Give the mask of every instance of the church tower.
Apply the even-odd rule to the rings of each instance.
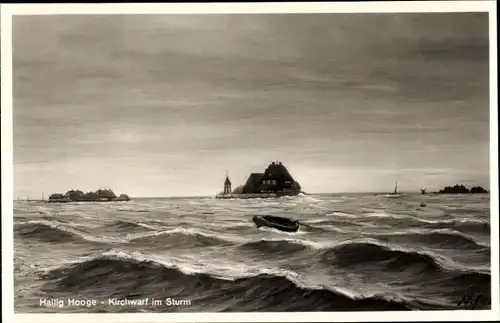
[[[231,194],[231,182],[228,176],[226,171],[226,178],[224,184],[224,194]]]

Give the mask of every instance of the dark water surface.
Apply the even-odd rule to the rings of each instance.
[[[137,199],[130,202],[54,204],[15,202],[15,312],[128,312],[301,311],[420,310],[455,309],[465,295],[480,295],[485,299],[490,298],[490,220],[489,195],[437,196],[407,195],[397,199],[378,195],[334,195],[302,196],[263,200],[218,200],[210,198]],[[283,215],[293,217],[312,227],[302,226],[297,233],[286,233],[269,229],[257,229],[251,221],[255,214]],[[146,298],[190,301],[171,306],[109,305],[109,298],[136,300]],[[69,306],[50,308],[40,306],[40,299],[68,299],[96,300],[98,305],[89,307]],[[475,309],[491,308],[489,302],[477,302]]]

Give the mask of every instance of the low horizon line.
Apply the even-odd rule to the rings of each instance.
[[[329,195],[336,194],[334,195],[343,194],[394,194],[394,192],[384,191],[353,191],[349,192],[323,192],[303,193],[304,196],[311,195]],[[216,197],[219,193],[213,195],[182,195],[174,196],[176,195],[166,196],[130,196],[130,198],[197,198]],[[395,194],[418,194],[422,195],[421,191],[406,191],[402,192],[398,192]],[[427,191],[426,194],[439,193],[439,190],[435,191]],[[229,193],[232,194],[238,195],[238,193]],[[292,196],[300,196],[299,195],[289,195]],[[489,189],[486,190],[490,193]]]
[[[184,195],[156,196],[129,196],[131,200],[134,199],[155,199],[174,198],[178,199],[185,198],[216,198],[217,194],[213,195]],[[305,196],[312,195],[328,195],[351,194],[366,194],[377,195],[394,194],[394,192],[363,191],[357,192],[324,192],[308,193],[304,194]],[[422,195],[439,194],[439,191],[430,191],[424,194],[418,191],[407,191],[403,192],[397,192],[396,194],[402,195],[407,194],[415,194]],[[42,199],[32,198],[31,200],[28,195],[28,198],[22,199],[15,199],[12,201],[42,201]],[[491,194],[489,188],[485,194]],[[445,194],[448,195],[454,195],[452,194]],[[294,196],[299,196],[297,195],[291,195]]]

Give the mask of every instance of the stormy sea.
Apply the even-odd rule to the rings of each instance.
[[[490,309],[490,199],[488,194],[466,195],[404,195],[398,198],[372,194],[334,194],[330,195],[303,195],[273,199],[221,200],[213,198],[166,198],[134,199],[128,202],[54,204],[18,201],[14,202],[15,308],[16,313],[45,312],[191,312],[356,311]],[[303,223],[297,233],[289,233],[254,226],[252,216],[261,214],[293,217]],[[41,301],[54,300],[52,306],[41,305]],[[75,300],[96,302],[79,304]],[[57,307],[58,299],[66,303]]]

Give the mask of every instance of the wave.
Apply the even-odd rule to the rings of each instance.
[[[226,223],[217,222],[207,223],[204,227],[209,227],[217,230],[218,229],[227,231],[228,230],[239,232],[243,230],[252,229],[256,229],[255,225],[251,222],[245,223],[240,222],[242,221],[235,221],[227,220]]]
[[[19,223],[14,226],[14,231],[18,234],[24,237],[29,238],[34,238],[42,240],[48,242],[73,242],[77,240],[82,240],[83,232],[79,232],[75,229],[64,226],[57,222],[53,221],[45,221],[30,221]]]
[[[362,215],[358,215],[350,213],[335,212],[333,213],[326,213],[327,218],[323,218],[303,221],[303,223],[309,224],[319,230],[323,229],[328,231],[329,226],[346,227],[362,227],[385,228],[391,228],[397,225],[399,228],[415,228],[442,229],[453,229],[465,233],[477,233],[490,234],[490,225],[488,221],[475,219],[459,219],[455,220],[445,219],[447,220],[440,219],[432,220],[419,218],[411,215],[400,214],[378,213],[373,212]]]
[[[296,196],[298,197],[291,196],[293,197],[286,197],[285,199],[293,200],[294,199],[304,202],[321,203],[325,202],[324,200],[318,199],[310,195],[307,195],[300,193]]]
[[[422,272],[438,272],[444,269],[433,256],[415,251],[399,250],[395,249],[372,242],[359,241],[340,244],[325,251],[322,256],[322,262],[340,267],[366,266],[372,264],[379,264],[382,269],[400,271],[405,268],[418,270]]]
[[[490,225],[489,221],[481,219],[436,219],[432,220],[423,218],[413,215],[401,213],[377,212],[369,212],[362,214],[347,213],[338,211],[324,214],[330,218],[322,223],[329,224],[338,224],[363,225],[371,221],[376,221],[377,226],[382,226],[385,224],[400,225],[406,227],[420,227],[438,229],[451,228],[468,233],[466,232],[490,233]],[[363,221],[352,221],[356,219],[360,220],[362,217]],[[347,219],[353,219],[350,221]]]
[[[438,229],[443,228],[454,228],[454,229],[466,232],[489,233],[491,230],[489,221],[483,220],[469,219],[449,220],[434,220],[418,219],[422,223],[423,221],[423,227],[434,228]]]
[[[256,251],[260,253],[260,255],[265,255],[274,256],[278,254],[285,255],[289,255],[311,249],[311,244],[304,241],[298,240],[290,240],[292,239],[284,240],[285,239],[277,240],[270,240],[262,239],[262,240],[245,243],[239,246],[238,248],[244,250]]]
[[[430,231],[419,230],[417,231],[410,231],[397,233],[377,234],[371,234],[382,240],[390,240],[392,239],[404,242],[418,242],[445,249],[464,249],[479,250],[489,249],[489,246],[476,241],[475,239],[469,236],[464,233],[448,229],[437,229]]]
[[[330,233],[346,234],[351,233],[357,232],[359,230],[354,229],[346,230],[338,228],[338,225],[320,225],[322,226],[310,225],[307,221],[302,223],[306,225],[301,225],[300,230],[304,232],[308,232],[313,234]]]
[[[155,228],[143,223],[130,221],[120,220],[118,220],[106,226],[109,228],[114,228],[120,231],[142,230],[146,229],[150,230],[154,230],[157,228]]]
[[[412,269],[419,268],[425,271],[466,270],[450,259],[436,255],[431,252],[426,252],[405,248],[383,240],[380,234],[377,239],[367,238],[360,240],[350,240],[339,242],[325,242],[303,239],[279,237],[270,239],[266,238],[240,244],[237,248],[241,250],[259,251],[261,256],[282,254],[281,255],[295,256],[305,251],[309,251],[308,256],[311,260],[316,261],[316,257],[320,257],[322,262],[335,266],[344,267],[363,265],[370,263],[378,263],[386,269],[394,269],[399,270],[398,266]],[[386,237],[401,237],[401,239],[407,239],[415,236],[427,241],[434,236],[436,241],[440,239],[444,242],[451,238],[456,238],[460,241],[454,247],[468,245],[481,253],[489,254],[490,249],[459,233],[433,232],[428,236],[420,233],[386,235]]]
[[[40,240],[45,242],[54,243],[59,243],[63,242],[72,243],[82,242],[99,243],[106,243],[117,242],[110,239],[93,237],[88,233],[60,223],[56,221],[33,220],[20,223],[14,225],[14,231],[23,238]]]
[[[328,218],[326,219],[308,220],[300,221],[303,223],[311,227],[302,226],[305,231],[309,231],[322,232],[320,231],[329,232],[334,231],[340,233],[355,232],[359,232],[363,228],[370,227],[372,228],[377,227],[379,228],[390,227],[386,225],[375,225],[370,222],[366,221],[354,220],[350,220],[346,218],[338,218],[334,219]]]
[[[153,211],[148,209],[143,209],[125,208],[121,208],[116,210],[116,211],[121,212],[140,213],[150,213]]]
[[[134,238],[130,241],[131,243],[146,244],[163,244],[180,246],[184,247],[195,246],[222,246],[243,241],[235,237],[223,236],[219,235],[221,234],[206,232],[200,229],[192,228],[175,228],[175,229],[163,231],[159,231],[142,235]]]
[[[268,227],[262,226],[264,227],[259,227],[258,230],[262,232],[267,232],[279,235],[294,236],[306,235],[308,233],[307,230],[303,229],[303,226],[300,226],[297,232],[290,232],[282,231],[278,229],[270,227]]]
[[[449,294],[455,300],[456,304],[462,300],[467,302],[467,297],[481,296],[484,300],[480,303],[477,303],[473,308],[480,309],[491,309],[491,275],[489,273],[483,272],[467,271],[469,272],[463,272],[456,274],[447,276],[435,281],[434,282],[440,286],[446,294]],[[467,307],[467,304],[463,305]],[[487,300],[490,301],[488,304]]]
[[[451,280],[452,282],[457,283],[461,285],[469,286],[482,287],[486,289],[489,289],[491,285],[491,275],[487,273],[471,272],[467,272],[454,276]]]
[[[379,218],[393,218],[398,219],[405,218],[405,215],[393,213],[389,213],[381,211],[375,211],[373,212],[368,212],[364,214],[363,215],[363,216]]]
[[[169,265],[158,261],[121,252],[103,254],[74,264],[65,265],[48,271],[40,276],[47,281],[41,290],[48,293],[63,292],[68,293],[77,292],[81,295],[86,293],[95,297],[101,295],[109,295],[109,290],[113,287],[113,297],[126,298],[146,296],[160,299],[165,297],[162,291],[169,291],[168,297],[183,299],[189,299],[196,295],[196,302],[201,304],[211,302],[219,307],[215,310],[225,312],[240,311],[331,311],[354,310],[358,311],[381,310],[407,310],[418,309],[419,303],[400,297],[391,299],[375,294],[363,296],[351,292],[316,286],[307,286],[296,281],[293,276],[262,272],[242,277],[217,277],[205,272],[185,272],[182,267]]]
[[[380,210],[368,209],[364,209],[359,213],[336,211],[324,214],[330,218],[324,222],[330,222],[332,221],[340,223],[348,223],[352,225],[365,225],[366,223],[373,222],[378,224],[379,227],[382,224],[390,223],[391,224],[400,223],[404,225],[408,223],[405,221],[418,221],[419,219],[413,216],[403,213],[391,212]]]
[[[417,273],[429,274],[452,271],[462,272],[468,270],[461,265],[448,258],[438,256],[433,253],[404,248],[396,245],[373,239],[354,240],[339,242],[316,242],[303,239],[281,238],[265,239],[240,244],[237,249],[244,252],[248,251],[257,253],[260,258],[279,257],[292,257],[305,256],[315,263],[319,260],[325,265],[339,268],[370,267],[375,270],[384,271],[404,271],[408,270]],[[490,253],[489,248],[482,248],[480,253]]]
[[[348,218],[359,218],[360,216],[360,215],[338,211],[334,211],[332,212],[328,212],[324,215],[329,216],[343,217]]]
[[[30,217],[28,216],[19,215],[15,214],[14,219],[13,219],[15,224],[16,223],[26,222],[30,220]]]

